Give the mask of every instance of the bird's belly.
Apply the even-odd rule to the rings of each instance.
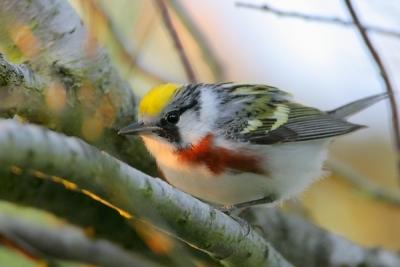
[[[262,198],[273,193],[273,181],[268,177],[260,175],[248,173],[230,173],[218,175],[217,176],[210,173],[205,172],[203,168],[199,167],[192,167],[190,171],[172,169],[167,166],[160,166],[166,178],[171,184],[185,192],[203,200],[217,204],[226,205],[231,205]]]
[[[206,165],[190,164],[181,161],[169,146],[158,143],[154,143],[152,139],[143,138],[150,152],[154,155],[159,166],[167,180],[174,186],[194,196],[209,202],[225,205],[231,205],[272,196],[279,200],[287,199],[297,195],[306,189],[310,184],[321,176],[323,163],[326,158],[327,146],[329,139],[280,144],[265,146],[253,146],[254,151],[263,158],[262,165],[266,171],[265,175],[246,172],[234,172],[228,171],[218,174],[213,173]]]

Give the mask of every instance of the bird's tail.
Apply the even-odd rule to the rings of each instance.
[[[336,118],[342,119],[357,113],[370,106],[388,97],[388,93],[381,93],[383,94],[379,94],[360,99],[342,106],[330,111],[328,111],[328,113]]]

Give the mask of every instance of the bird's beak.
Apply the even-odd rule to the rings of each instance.
[[[146,125],[142,122],[135,122],[119,130],[118,133],[120,135],[134,135],[144,133],[149,133],[161,129],[160,127],[152,125]]]

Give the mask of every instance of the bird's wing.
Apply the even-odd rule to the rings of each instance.
[[[227,138],[258,144],[270,144],[311,140],[331,137],[348,133],[363,127],[363,126],[351,123],[314,108],[305,106],[290,101],[287,94],[273,87],[266,87],[254,91],[250,85],[246,87],[237,89],[243,98],[240,101],[237,96],[228,104],[235,105],[235,103],[240,106],[230,118],[224,117],[217,127],[222,128]]]

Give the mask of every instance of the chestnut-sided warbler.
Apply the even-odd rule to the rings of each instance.
[[[140,134],[147,148],[155,158],[166,179],[174,186],[194,196],[209,202],[226,206],[241,207],[274,202],[292,197],[298,194],[322,175],[323,164],[327,156],[327,146],[334,137],[355,131],[363,126],[347,122],[345,118],[385,98],[385,94],[376,95],[356,101],[331,111],[326,112],[290,101],[288,94],[274,87],[264,85],[250,84],[220,83],[216,84],[192,84],[186,85],[166,84],[155,87],[144,96],[139,106],[138,121],[120,130],[120,135]]]

